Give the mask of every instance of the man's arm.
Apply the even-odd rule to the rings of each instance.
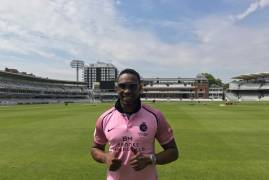
[[[94,160],[100,163],[105,163],[106,161],[105,155],[106,157],[105,149],[105,145],[101,145],[93,142],[93,145],[91,149],[91,155]]]
[[[178,159],[179,155],[178,149],[176,143],[174,139],[172,140],[168,143],[163,145],[162,146],[164,150],[160,152],[157,154],[156,155],[156,164],[162,165],[165,164],[169,163]]]
[[[158,123],[158,127],[157,131],[156,138],[162,146],[163,150],[157,154],[156,155],[156,164],[160,164],[160,165],[169,163],[176,160],[179,156],[179,154],[177,146],[174,138],[172,129],[170,125],[168,123],[166,119],[163,114],[159,111],[156,112],[158,113],[156,113],[159,119]],[[168,140],[168,144],[167,142]]]
[[[111,171],[115,171],[120,168],[122,162],[119,158],[118,160],[118,156],[120,152],[121,151],[117,152],[110,152],[106,153],[105,150],[105,145],[101,145],[94,142],[92,147],[91,150],[91,154],[94,160],[98,162],[107,164],[107,166]]]

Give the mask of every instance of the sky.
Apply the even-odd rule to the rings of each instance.
[[[269,72],[269,0],[140,0],[12,0],[0,0],[0,70],[4,70],[6,67],[33,74],[40,77],[47,77],[52,79],[71,80],[76,80],[76,71],[70,67],[70,62],[75,59],[82,60],[87,64],[97,63],[97,61],[111,63],[121,70],[128,68],[136,69],[143,77],[194,77],[200,73],[209,73],[225,82],[230,82],[232,77],[243,74],[263,72]]]

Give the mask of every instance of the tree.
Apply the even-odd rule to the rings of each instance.
[[[207,78],[209,83],[209,87],[214,84],[218,85],[219,86],[223,86],[223,84],[221,80],[220,79],[216,79],[212,74],[208,73],[203,73],[201,74]]]

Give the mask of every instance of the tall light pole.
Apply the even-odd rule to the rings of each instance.
[[[80,60],[72,60],[70,64],[72,68],[76,68],[76,73],[77,83],[79,80],[79,69],[82,69],[84,66],[84,61]]]

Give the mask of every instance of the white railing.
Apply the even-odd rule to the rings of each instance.
[[[147,86],[145,87],[152,88],[165,87],[169,87],[165,84],[154,84],[151,86]]]
[[[187,86],[188,85],[181,84],[170,84],[169,87],[171,88],[175,87],[173,88],[181,87],[179,88],[183,87],[183,88]],[[188,87],[189,87],[190,86],[188,86]]]
[[[181,91],[146,91],[142,93],[149,94],[155,94],[153,93],[158,94],[194,94],[195,92]]]
[[[256,94],[247,94],[249,95],[245,94],[241,94],[240,97],[241,100],[244,101],[259,101],[259,96]]]
[[[269,83],[265,83],[267,84],[263,84],[260,88],[260,89],[265,90],[269,90]]]
[[[269,94],[267,94],[265,95],[259,99],[262,101],[269,101]]]
[[[239,100],[237,96],[235,95],[237,94],[231,93],[225,93],[226,98],[231,101],[238,101]]]
[[[232,90],[238,90],[240,85],[237,83],[230,83],[229,85],[229,89]]]
[[[263,84],[259,83],[243,83],[245,84],[241,84],[239,88],[241,89],[239,90],[258,90],[261,86]]]

